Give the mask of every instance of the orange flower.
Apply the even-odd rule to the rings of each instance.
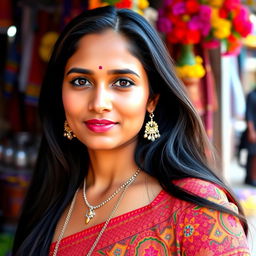
[[[198,233],[197,229],[199,226],[199,224],[195,223],[195,219],[194,217],[190,219],[187,218],[187,216],[184,220],[184,223],[181,223],[180,226],[182,228],[182,232],[181,230],[180,235],[184,237],[184,241],[189,240],[187,241],[193,242],[195,236],[199,236],[199,231]]]

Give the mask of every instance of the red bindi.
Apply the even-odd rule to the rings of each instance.
[[[103,67],[101,66],[99,66],[99,69],[103,69]]]

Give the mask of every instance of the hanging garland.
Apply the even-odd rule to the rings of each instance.
[[[189,44],[205,43],[205,45],[211,46],[218,46],[222,42],[225,46],[226,49],[225,54],[237,54],[242,44],[242,38],[246,37],[252,30],[252,24],[249,18],[249,10],[238,0],[165,0],[163,3],[163,7],[159,10],[158,27],[159,31],[164,33],[168,42],[172,43]]]
[[[148,0],[95,0],[97,1],[92,0],[90,1],[89,2],[89,9],[91,9],[108,5],[116,6],[114,7],[118,8],[122,8],[131,9],[138,12],[138,13],[143,14],[143,12],[149,5],[149,4]]]

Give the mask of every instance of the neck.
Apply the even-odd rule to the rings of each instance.
[[[89,170],[87,178],[87,188],[92,187],[90,186],[97,187],[108,187],[117,185],[122,183],[131,177],[135,173],[138,168],[134,160],[134,153],[136,145],[132,144],[125,147],[114,150],[104,151],[90,151],[89,149],[90,163]]]

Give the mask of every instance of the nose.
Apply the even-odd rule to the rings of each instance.
[[[99,87],[95,87],[92,94],[91,99],[89,103],[89,110],[98,113],[108,112],[112,110],[112,99],[110,91],[109,93],[109,88],[105,88],[104,86],[97,86]]]

